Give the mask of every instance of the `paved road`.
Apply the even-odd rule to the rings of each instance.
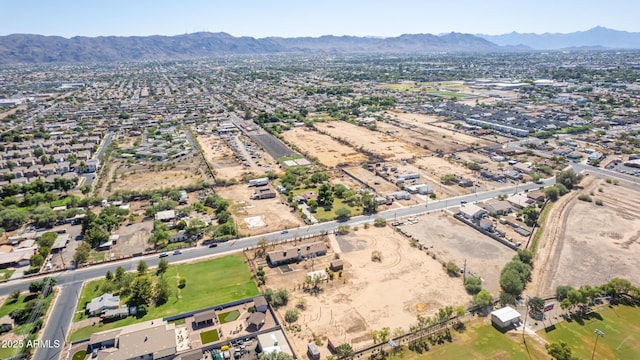
[[[381,217],[387,220],[419,214],[428,211],[435,211],[457,206],[463,201],[471,202],[487,200],[501,195],[512,194],[519,191],[536,189],[540,187],[553,185],[556,177],[544,180],[541,184],[528,183],[474,194],[470,194],[449,199],[434,201],[429,200],[425,203],[368,215],[357,216],[341,223],[334,221],[307,226],[289,230],[285,233],[278,232],[235,240],[224,243],[215,248],[201,247],[188,249],[179,255],[170,255],[167,260],[172,263],[208,257],[216,254],[236,252],[248,247],[255,246],[260,239],[264,238],[271,242],[290,239],[295,237],[333,231],[341,224],[353,226],[371,222],[377,217]],[[129,259],[115,263],[107,264],[64,272],[56,276],[61,291],[58,299],[54,306],[50,320],[46,324],[43,340],[58,340],[62,343],[73,316],[81,287],[84,281],[104,276],[108,270],[114,272],[119,265],[128,270],[135,270],[137,263],[141,260],[145,260],[150,267],[157,266],[159,259],[158,254]],[[640,183],[640,179],[636,177],[590,166],[585,164],[572,164],[571,166],[577,173],[586,171],[605,176],[620,178],[636,183]],[[25,290],[33,279],[23,279],[0,284],[0,296],[7,295],[16,289]],[[60,349],[51,348],[38,350],[37,359],[55,359],[59,354]]]
[[[100,164],[103,165],[103,157],[107,147],[109,146],[111,142],[113,137],[113,133],[109,132],[106,136],[105,140],[103,144],[98,150],[98,151],[95,156],[96,159],[100,160]],[[97,177],[97,172],[95,173],[87,173],[82,176],[84,176],[86,180],[85,179],[84,185],[92,185],[95,180]]]
[[[59,295],[48,319],[41,340],[50,340],[50,346],[39,348],[34,357],[35,359],[52,360],[58,359],[65,344],[66,334],[70,327],[78,300],[82,286],[82,282],[74,282],[76,283],[66,284],[61,286]]]
[[[388,220],[446,208],[460,205],[461,201],[469,202],[486,200],[504,194],[508,194],[527,189],[535,189],[543,185],[530,183],[476,194],[471,194],[450,199],[435,201],[379,213],[354,217],[345,222],[339,223],[334,221],[292,229],[285,233],[279,232],[240,239],[223,243],[214,248],[201,247],[184,250],[181,255],[170,255],[166,259],[172,263],[207,257],[217,254],[240,251],[245,248],[255,246],[260,239],[265,238],[271,242],[284,240],[299,236],[303,236],[335,230],[339,224],[346,224],[354,226],[373,221],[377,217],[382,217]],[[47,321],[43,338],[45,340],[57,340],[63,343],[75,310],[81,287],[83,282],[91,279],[103,277],[108,270],[114,272],[119,265],[128,270],[135,270],[137,263],[143,259],[151,268],[159,263],[159,256],[155,254],[144,257],[133,258],[110,264],[106,264],[63,272],[56,276],[60,291],[59,297],[54,306],[50,319]],[[24,290],[33,279],[23,279],[0,284],[0,295],[6,295],[17,289]],[[38,350],[37,359],[56,359],[61,349],[57,348],[45,348]],[[551,185],[556,181],[552,178],[547,180],[544,185]]]

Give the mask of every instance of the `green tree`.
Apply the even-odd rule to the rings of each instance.
[[[375,330],[371,332],[371,336],[374,343],[375,344],[382,343],[386,343],[389,339],[390,332],[390,328],[389,327],[385,327],[380,330]]]
[[[477,171],[481,169],[481,168],[479,164],[474,162],[468,162],[467,165],[467,167],[471,170]]]
[[[54,211],[50,207],[44,206],[40,206],[32,211],[31,217],[37,227],[49,227],[53,226],[55,222],[57,217]]]
[[[39,238],[37,242],[40,247],[47,247],[51,248],[55,241],[58,235],[54,232],[46,232]]]
[[[157,273],[158,274],[164,274],[168,268],[169,264],[167,260],[163,258],[161,259],[160,260],[158,264]]]
[[[567,343],[563,341],[558,341],[560,342],[555,342],[546,344],[545,347],[547,349],[547,353],[551,356],[557,360],[572,360],[573,358],[571,349]]]
[[[361,201],[362,203],[364,213],[375,213],[377,210],[378,204],[376,199],[374,195],[367,191],[365,191],[362,195]]]
[[[518,259],[523,263],[532,266],[533,260],[534,255],[533,252],[527,249],[518,249],[517,254],[514,258],[514,259]]]
[[[551,201],[555,201],[558,199],[559,195],[559,189],[555,186],[550,186],[552,187],[548,187],[543,190],[545,197]]]
[[[573,287],[566,285],[561,285],[556,288],[556,292],[555,292],[557,300],[561,301],[567,297],[569,291],[574,289],[573,288]]]
[[[144,306],[148,305],[152,298],[153,292],[153,285],[151,279],[147,276],[137,276],[130,285],[130,289],[131,295],[129,299],[127,304],[130,306]]]
[[[87,243],[86,242],[82,242],[78,247],[75,252],[73,258],[75,262],[77,265],[82,264],[87,262],[91,250],[91,246]]]
[[[148,269],[148,266],[145,261],[141,260],[140,260],[137,267],[137,271],[139,276],[145,275]]]
[[[111,271],[107,271],[106,276],[105,274],[105,279],[110,282],[114,280],[114,276],[112,272]]]
[[[0,226],[6,230],[11,231],[16,229],[23,225],[26,220],[28,216],[27,212],[15,209],[16,208],[7,208],[0,211]]]
[[[289,323],[293,323],[297,321],[299,316],[299,313],[297,309],[293,308],[292,309],[288,309],[285,314],[285,321]]]
[[[456,178],[455,174],[446,174],[441,177],[441,182],[446,185],[447,185],[451,184],[455,182]]]
[[[187,278],[183,276],[182,275],[179,279],[179,286],[180,288],[184,288],[186,286],[187,282]]]
[[[36,268],[40,268],[44,263],[44,257],[40,254],[35,254],[31,256],[30,261],[30,266]]]
[[[535,225],[539,216],[539,211],[534,207],[530,205],[523,209],[522,213],[524,220],[525,224],[530,227]]]
[[[343,198],[344,193],[349,190],[345,185],[341,184],[337,184],[334,188],[334,192],[335,196],[339,198]]]
[[[556,183],[560,183],[570,190],[582,180],[583,175],[578,175],[571,169],[568,170],[559,172],[556,176]]]
[[[293,360],[292,356],[284,352],[278,351],[274,351],[267,353],[263,352],[259,355],[258,359],[261,360]]]
[[[503,271],[500,277],[500,285],[503,291],[512,295],[517,296],[521,294],[524,289],[524,283],[520,275],[516,270],[512,269],[508,269],[505,271]]]
[[[317,200],[319,205],[325,207],[331,207],[333,203],[333,196],[332,192],[331,187],[327,182],[320,187]]]
[[[319,183],[329,180],[329,175],[325,172],[315,172],[311,177],[311,181],[316,184]]]
[[[349,359],[353,356],[354,352],[354,351],[352,347],[349,343],[345,343],[340,345],[336,348],[336,354],[339,359]]]
[[[473,294],[477,294],[482,288],[482,282],[480,277],[472,276],[467,276],[464,282],[465,289],[466,289],[468,293]]]
[[[528,300],[527,304],[530,312],[535,314],[536,313],[541,313],[544,307],[544,300],[541,298],[536,296]]]
[[[473,305],[478,306],[484,308],[492,304],[493,302],[493,296],[486,290],[481,290],[475,295],[473,297],[472,301]]]
[[[161,277],[156,281],[155,292],[155,301],[156,305],[161,305],[167,302],[171,295],[171,290],[168,281],[165,277]]]
[[[335,212],[336,215],[338,219],[346,219],[350,217],[351,215],[351,211],[349,208],[345,207],[339,207]]]

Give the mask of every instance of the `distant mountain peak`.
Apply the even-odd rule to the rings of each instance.
[[[580,31],[569,33],[545,33],[541,34],[512,32],[508,34],[498,35],[476,35],[501,46],[514,46],[522,44],[533,49],[544,50],[555,50],[572,48],[615,49],[640,49],[640,33],[631,32],[616,30],[601,26],[597,26],[585,31]]]
[[[235,54],[262,54],[292,52],[379,53],[383,52],[404,53],[454,52],[480,52],[495,51],[500,48],[495,44],[482,38],[470,34],[452,33],[437,36],[430,34],[404,34],[397,37],[365,37],[328,35],[317,37],[303,37],[293,38],[271,37],[259,39],[251,37],[236,37],[224,32],[197,32],[173,36],[132,36],[128,37],[116,36],[88,37],[77,36],[69,39],[57,36],[48,36],[21,34],[0,36],[0,64],[25,63],[92,62],[188,58]]]

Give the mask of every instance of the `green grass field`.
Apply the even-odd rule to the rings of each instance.
[[[3,269],[1,270],[0,271],[0,280],[7,279],[8,279],[12,276],[15,271],[16,270]]]
[[[77,352],[73,355],[72,360],[84,360],[84,359],[86,356],[86,351],[84,350],[82,350]]]
[[[546,332],[542,330],[537,334],[551,342],[565,341],[572,348],[572,354],[578,358],[583,359],[591,358],[595,342],[595,330],[599,329],[605,333],[604,337],[598,340],[595,357],[597,359],[640,359],[640,308],[620,305],[599,308],[594,314],[580,324],[576,321],[558,323],[553,330]]]
[[[6,301],[0,308],[0,318],[10,313],[12,310],[25,307],[26,302],[37,297],[37,295],[33,294],[24,295],[25,293],[18,298],[17,301],[9,303]],[[33,323],[25,323],[27,324],[18,325],[13,328],[10,333],[16,334],[21,338],[32,329]],[[7,347],[0,347],[0,358],[5,359],[17,355],[15,348]],[[44,307],[42,310],[43,314],[46,313],[53,299],[53,295],[46,298]]]
[[[223,313],[218,316],[221,324],[227,323],[233,321],[235,321],[240,315],[240,311],[238,310],[234,310],[232,311]]]
[[[139,322],[168,316],[257,295],[259,292],[248,267],[245,263],[243,255],[232,255],[194,264],[184,264],[176,266],[170,266],[164,276],[168,279],[174,293],[170,298],[168,302],[160,306],[149,306],[146,315],[140,318],[131,317],[101,325],[92,325],[77,330],[70,335],[72,340],[87,338],[93,333],[128,325]],[[82,312],[88,301],[101,294],[95,289],[99,287],[99,282],[106,280],[98,280],[85,284],[77,312]],[[187,284],[183,289],[178,289],[178,278],[183,276],[187,278]],[[76,319],[83,317],[77,315]]]
[[[203,345],[206,344],[214,342],[219,340],[219,335],[217,329],[212,330],[200,333],[200,335],[201,341]]]
[[[430,350],[419,354],[404,348],[402,352],[392,357],[405,360],[432,359],[449,359],[453,360],[464,359],[520,359],[524,360],[535,359],[544,359],[548,358],[543,346],[527,336],[527,345],[523,344],[521,333],[512,333],[503,334],[490,325],[485,317],[481,322],[472,322],[461,334],[455,331],[451,332],[453,339],[451,343],[430,346]]]

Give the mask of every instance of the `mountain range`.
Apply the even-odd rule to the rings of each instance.
[[[240,54],[304,53],[314,52],[347,53],[425,53],[448,52],[507,52],[512,51],[572,48],[640,48],[640,34],[597,27],[588,31],[565,34],[534,34],[476,35],[453,33],[439,35],[423,34],[407,34],[396,37],[383,38],[346,36],[297,37],[293,38],[271,37],[257,39],[252,37],[235,37],[226,33],[215,33],[203,32],[173,36],[91,37],[76,37],[70,38],[24,34],[14,34],[0,37],[0,64],[101,62],[190,58]]]
[[[602,27],[596,27],[585,31],[581,31],[563,34],[561,33],[551,33],[537,34],[527,33],[521,34],[516,32],[500,35],[485,35],[479,34],[478,36],[501,46],[525,46],[537,50],[556,50],[573,48],[594,49],[640,49],[640,33],[615,30]]]

